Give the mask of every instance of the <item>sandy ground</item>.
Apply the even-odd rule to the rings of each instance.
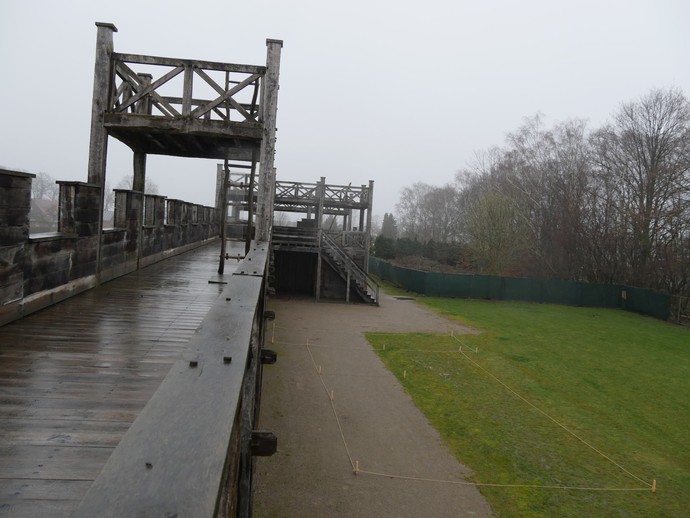
[[[273,431],[278,437],[278,451],[273,457],[258,458],[254,513],[256,517],[425,517],[491,516],[491,509],[475,487],[450,483],[403,479],[353,472],[352,464],[358,462],[360,470],[400,476],[443,481],[461,481],[472,472],[456,460],[395,378],[383,365],[362,334],[369,331],[463,333],[472,331],[438,315],[410,300],[399,300],[383,294],[380,307],[323,303],[317,304],[310,300],[273,298],[269,307],[276,312],[275,331],[269,322],[267,345],[278,351],[278,363],[264,368],[260,429]],[[275,343],[269,344],[273,333]]]

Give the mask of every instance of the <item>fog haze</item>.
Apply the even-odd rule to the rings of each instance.
[[[86,180],[96,29],[94,21],[114,23],[119,30],[114,36],[115,51],[247,64],[265,64],[266,38],[283,39],[280,83],[276,164],[279,180],[317,181],[323,175],[329,183],[360,185],[374,179],[374,214],[393,212],[401,188],[418,181],[439,185],[451,181],[455,172],[471,161],[476,151],[502,144],[506,134],[518,128],[524,118],[542,112],[548,123],[573,118],[589,119],[591,125],[602,125],[622,102],[636,99],[656,87],[677,87],[690,94],[689,37],[690,3],[683,1],[473,1],[382,2],[264,1],[134,2],[4,0],[0,20],[0,107],[0,164],[5,167],[47,173],[59,180]],[[213,206],[216,161],[149,156],[147,174],[166,196]],[[110,138],[107,178],[112,188],[132,170],[130,149]]]

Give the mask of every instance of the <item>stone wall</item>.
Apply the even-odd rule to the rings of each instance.
[[[23,285],[25,254],[25,246],[29,236],[29,220],[31,184],[36,175],[0,169],[0,300],[3,304],[19,300],[23,297]]]
[[[98,186],[82,182],[58,182],[60,189],[58,233],[30,234],[29,215],[32,174],[0,169],[0,325],[91,288],[101,283],[186,251],[217,238],[220,227],[216,209],[128,190],[116,190],[114,228],[104,229],[98,236],[100,190]]]

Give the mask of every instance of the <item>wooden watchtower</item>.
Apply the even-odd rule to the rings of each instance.
[[[260,166],[257,184],[256,240],[268,242],[270,237],[271,201],[275,180],[274,160],[279,69],[282,40],[267,39],[266,66],[220,63],[196,60],[117,53],[113,47],[113,35],[118,29],[110,23],[96,23],[98,28],[88,169],[88,182],[101,188],[100,213],[102,215],[108,137],[113,136],[133,150],[133,187],[131,201],[132,210],[141,213],[140,223],[144,221],[142,201],[146,174],[146,156],[151,154],[224,160],[227,172],[229,161],[241,162],[253,170]],[[102,228],[102,216],[99,221],[98,236]]]
[[[324,176],[317,183],[276,181],[272,204],[274,212],[302,214],[302,218],[294,226],[272,225],[271,253],[273,274],[269,278],[275,291],[313,295],[318,302],[321,298],[378,304],[379,286],[368,273],[373,195],[373,181],[361,186],[327,184]],[[231,173],[226,196],[231,213],[229,223],[234,238],[241,238],[251,234],[253,205],[259,197],[249,174]],[[219,164],[217,173],[218,199],[222,190],[223,167]],[[239,218],[240,213],[248,214],[245,220]]]

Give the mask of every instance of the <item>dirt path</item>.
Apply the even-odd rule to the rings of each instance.
[[[383,294],[380,308],[358,305],[315,303],[310,300],[271,299],[270,308],[276,311],[274,348],[278,353],[278,363],[264,368],[261,419],[260,428],[272,431],[278,436],[278,451],[274,456],[258,459],[254,514],[258,517],[428,517],[491,516],[490,507],[474,487],[448,483],[400,479],[353,472],[351,461],[358,461],[360,469],[384,474],[446,481],[461,480],[471,472],[453,457],[438,435],[373,351],[363,335],[366,331],[459,333],[471,331],[408,300],[398,300]],[[269,343],[272,330],[269,323]]]

